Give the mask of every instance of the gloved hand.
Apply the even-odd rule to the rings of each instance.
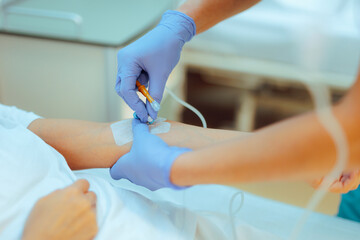
[[[137,78],[141,84],[146,86],[149,82],[149,94],[159,103],[161,102],[166,82],[170,73],[179,61],[181,51],[184,43],[190,40],[196,33],[196,29],[194,21],[189,17],[181,12],[168,10],[164,13],[160,22],[155,28],[136,41],[122,49],[118,53],[118,71],[115,90],[136,113],[142,122],[147,122],[149,114],[155,121],[157,114],[147,101],[146,108],[144,104],[140,99],[137,94],[136,82]]]
[[[125,178],[138,185],[141,185],[151,190],[156,190],[160,188],[168,187],[176,189],[182,189],[183,187],[176,186],[170,182],[170,172],[172,164],[178,156],[186,152],[191,151],[190,149],[171,146],[169,146],[159,137],[150,133],[148,125],[140,122],[138,119],[134,119],[132,123],[132,128],[134,139],[130,152],[121,157],[111,168],[110,173],[111,177],[116,180],[123,178]]]

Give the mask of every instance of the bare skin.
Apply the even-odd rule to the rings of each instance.
[[[171,170],[171,181],[175,184],[182,186],[197,184],[215,183],[226,184],[237,182],[247,182],[277,180],[305,180],[310,181],[327,174],[332,168],[336,160],[336,154],[333,141],[318,120],[315,114],[311,112],[269,126],[259,130],[245,139],[235,139],[181,155],[176,160]],[[334,113],[346,134],[349,146],[349,158],[345,171],[349,173],[360,169],[360,130],[359,126],[360,118],[360,74],[357,81],[343,100],[338,104],[332,107]]]
[[[29,216],[25,225],[22,240],[31,240],[35,239],[40,240],[60,240],[64,239],[73,240],[88,240],[94,238],[98,230],[96,219],[96,196],[94,192],[88,191],[89,187],[89,183],[85,180],[78,180],[70,186],[60,190],[57,190],[42,198],[37,202]]]
[[[353,190],[357,189],[360,183],[360,172],[359,170],[357,171],[353,171],[349,173],[345,173],[343,174],[336,180],[331,184],[330,189],[331,192],[340,193],[346,193]],[[315,188],[319,188],[322,182],[323,182],[323,178],[319,179],[314,181],[310,184]]]
[[[65,120],[44,119],[34,121],[29,128],[51,145],[64,155],[69,165],[73,169],[81,169],[95,167],[111,167],[117,159],[125,153],[129,151],[131,144],[120,147],[114,145],[110,129],[108,124],[102,124],[79,121]],[[177,9],[177,10],[186,14],[194,20],[196,25],[197,33],[203,32],[221,21],[247,9],[259,2],[261,0],[188,0]],[[182,130],[185,125],[174,122],[171,135],[165,134],[161,136],[168,144],[173,145],[188,147],[195,149],[202,147],[210,143],[232,138],[239,135],[244,136],[240,133],[222,131],[220,135],[214,130],[203,130],[194,127],[186,126],[187,135]],[[88,137],[93,140],[97,141],[86,142]]]
[[[120,146],[116,145],[113,136],[113,134],[110,127],[111,123],[98,123],[78,120],[56,119],[37,119],[30,124],[28,128],[42,139],[61,153],[65,158],[68,164],[72,170],[86,169],[91,168],[110,168],[121,156],[130,151],[131,143]],[[170,132],[158,135],[170,145],[190,148],[195,150],[219,142],[236,138],[242,138],[250,134],[240,132],[223,130],[207,129],[171,121],[169,121],[171,124]]]
[[[251,181],[299,179],[313,182],[314,187],[318,186],[325,171],[321,169],[310,174],[304,169],[300,172],[298,177],[294,178],[292,174],[285,173],[291,170],[296,172],[298,168],[297,164],[301,165],[304,161],[303,156],[299,157],[298,162],[293,162],[287,159],[292,154],[296,155],[302,152],[302,148],[292,147],[298,152],[291,152],[288,148],[284,149],[280,147],[276,149],[277,143],[273,141],[273,136],[277,137],[282,136],[289,145],[291,145],[290,139],[287,134],[292,134],[282,129],[284,124],[288,129],[288,124],[295,120],[302,122],[309,114],[298,117],[274,125],[269,128],[274,130],[259,137],[256,136],[267,128],[254,133],[244,133],[240,132],[223,130],[207,129],[170,121],[172,125],[170,132],[158,135],[170,145],[185,147],[201,151],[230,143],[237,142],[236,149],[242,149],[243,153],[238,153],[240,157],[236,160],[245,172],[250,169],[252,172],[248,172],[248,178],[239,176],[233,176],[234,179],[227,182],[220,180],[216,183],[230,183],[242,181],[247,182]],[[110,168],[118,159],[129,151],[131,147],[131,142],[122,146],[116,146],[109,123],[98,123],[75,120],[53,119],[39,119],[30,124],[29,129],[60,152],[65,158],[69,166],[74,170],[92,168]],[[349,170],[349,173],[344,173],[344,177],[339,177],[339,181],[333,184],[330,190],[336,192],[346,192],[358,185],[358,175]],[[258,160],[257,165],[253,167],[254,163],[242,156],[253,154],[260,157],[267,148],[267,143],[274,147],[274,157],[270,159],[265,156]],[[315,132],[306,134],[313,134],[318,135],[319,130],[322,137],[328,137],[318,122],[315,116],[313,116],[314,123],[317,128]],[[327,146],[320,145],[324,151],[333,151],[332,139],[328,139]],[[191,161],[187,168],[191,168],[194,164],[200,168],[197,159]],[[178,159],[172,169],[172,178],[177,170]],[[206,170],[211,160],[203,162],[203,166]],[[249,142],[257,146],[251,148],[247,148]],[[309,141],[310,147],[320,148]],[[281,170],[285,172],[280,176],[275,175]],[[189,181],[197,180],[194,174]],[[210,178],[209,182],[215,182],[214,178]],[[261,171],[264,175],[257,174],[255,173]],[[316,160],[310,164],[317,165]],[[239,171],[235,168],[229,171]],[[232,150],[227,154],[234,154]],[[215,168],[216,172],[222,168]],[[287,155],[282,158],[282,153]],[[267,169],[263,164],[268,164]],[[221,162],[227,161],[222,158]],[[187,174],[181,176],[184,178]],[[308,131],[313,131],[313,128]]]
[[[259,0],[188,0],[176,10],[182,12],[191,17],[194,21],[196,25],[196,33],[198,34],[205,31],[218,23],[251,7],[261,1]]]
[[[315,176],[325,176],[333,166],[335,161],[335,149],[332,141],[317,119],[314,113],[310,113],[281,122],[260,130],[245,139],[236,139],[182,155],[174,163],[171,174],[171,181],[176,184],[185,186],[189,185],[207,183],[217,183],[224,184],[238,182],[298,179],[312,181],[317,178],[313,185],[318,186],[322,179]],[[334,191],[342,191],[354,188],[351,183],[357,182],[357,171],[360,167],[359,161],[360,157],[359,128],[357,127],[360,119],[360,98],[360,79],[341,103],[332,108],[344,128],[350,145],[350,158],[345,173],[331,186]],[[260,2],[256,0],[188,0],[176,10],[184,13],[193,18],[197,27],[197,34],[210,28],[221,21],[247,9]]]

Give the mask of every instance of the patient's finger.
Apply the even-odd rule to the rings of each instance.
[[[80,179],[73,183],[70,187],[74,187],[79,190],[83,193],[86,193],[88,191],[89,187],[90,186],[88,181],[84,179]]]
[[[96,207],[97,197],[95,193],[91,191],[90,191],[85,194],[85,198],[90,202],[92,207]]]

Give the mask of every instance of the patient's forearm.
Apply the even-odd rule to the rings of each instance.
[[[131,147],[131,143],[120,146],[116,145],[113,136],[109,123],[99,123],[77,120],[55,119],[36,119],[28,128],[36,134],[51,146],[60,152],[65,158],[71,169],[102,168],[110,167],[123,155],[129,151]],[[175,122],[171,122],[170,132],[158,135],[170,145],[175,145],[181,147],[187,147],[193,149],[197,149],[221,141],[241,136],[248,135],[245,133],[223,130],[205,129],[198,127]]]

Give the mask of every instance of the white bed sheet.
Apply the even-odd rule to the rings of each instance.
[[[150,198],[159,201],[168,201],[183,206],[185,201],[185,207],[193,211],[209,212],[228,214],[228,210],[231,196],[240,190],[237,189],[218,185],[201,185],[192,187],[183,191],[177,191],[169,189],[162,189],[155,192],[152,192],[142,187],[134,185],[126,180],[115,181],[110,178],[108,174],[108,170],[100,169],[92,169],[85,172],[100,176],[111,182],[113,186],[131,190]],[[236,223],[244,223],[254,227],[255,229],[259,229],[273,234],[283,239],[288,237],[304,209],[253,195],[249,193],[245,193],[244,204],[236,216]],[[315,239],[319,240],[360,239],[360,224],[355,222],[339,218],[318,213],[312,213],[298,239],[303,240]],[[240,203],[241,199],[237,197],[234,203],[234,209]]]

